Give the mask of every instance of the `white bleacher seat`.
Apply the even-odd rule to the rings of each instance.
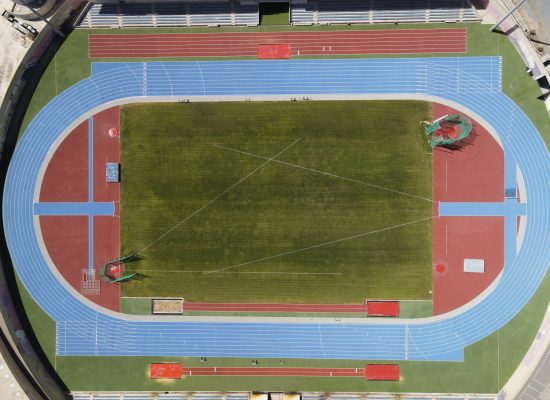
[[[369,1],[359,0],[310,0],[306,3],[300,2],[291,2],[291,23],[295,25],[301,25],[343,23],[358,23],[423,22],[468,21],[479,20],[469,0],[373,0]]]
[[[218,0],[206,2],[186,1],[174,3],[129,3],[109,4],[94,4],[80,23],[78,27],[89,28],[100,28],[132,26],[153,27],[188,26],[192,25],[196,26],[259,25],[259,19],[258,4],[241,4],[239,0]]]
[[[329,24],[338,23],[371,23],[473,21],[478,20],[475,10],[468,0],[316,0],[303,1],[295,0],[290,2],[290,20],[293,25]],[[133,26],[156,26],[160,27],[179,26],[220,26],[237,25],[250,26],[259,24],[258,2],[243,3],[239,0],[215,0],[203,2],[189,0],[175,3],[139,3],[93,4],[78,26],[88,28],[99,28]]]

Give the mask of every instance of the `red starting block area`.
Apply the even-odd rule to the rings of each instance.
[[[367,312],[368,316],[393,317],[398,317],[400,312],[400,306],[399,301],[367,301]]]
[[[290,59],[290,46],[287,44],[259,44],[257,47],[257,55],[258,59]]]
[[[150,379],[181,379],[184,374],[184,370],[183,366],[179,363],[154,363],[150,365]]]
[[[393,364],[367,364],[365,371],[365,375],[367,380],[385,381],[398,381],[400,377],[400,369],[399,365]]]

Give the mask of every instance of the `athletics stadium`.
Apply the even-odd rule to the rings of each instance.
[[[550,244],[549,73],[544,11],[537,1],[399,0],[293,0],[289,2],[254,0],[107,1],[19,3],[4,15],[20,34],[21,7],[46,23],[22,58],[2,104],[2,277],[3,358],[18,385],[17,398],[98,400],[255,399],[544,399],[550,396],[550,368],[547,364]]]

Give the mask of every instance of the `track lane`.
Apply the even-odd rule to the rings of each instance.
[[[256,56],[258,44],[289,44],[292,56],[303,55],[403,54],[424,53],[464,53],[466,49],[466,28],[443,28],[440,29],[392,30],[343,31],[321,32],[286,32],[252,33],[239,32],[229,33],[177,34],[143,34],[89,35],[89,58],[97,58],[201,57]]]

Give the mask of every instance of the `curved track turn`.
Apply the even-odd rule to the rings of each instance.
[[[464,347],[487,336],[510,320],[529,300],[541,282],[550,262],[550,185],[550,156],[538,132],[519,107],[501,92],[501,59],[497,57],[466,57],[459,58],[364,59],[212,62],[132,63],[99,66],[93,76],[80,82],[54,98],[35,118],[18,144],[9,168],[4,194],[4,225],[10,252],[18,274],[31,295],[57,323],[57,355],[143,355],[362,359],[423,360],[455,360],[461,357]],[[447,314],[439,318],[413,320],[311,323],[292,322],[276,323],[244,322],[189,322],[184,319],[167,321],[151,320],[112,313],[92,307],[59,281],[44,257],[34,226],[33,205],[36,183],[49,150],[70,126],[106,103],[115,104],[129,98],[145,101],[159,95],[183,100],[187,96],[301,95],[386,94],[390,97],[417,98],[424,96],[451,102],[474,112],[497,131],[508,158],[516,161],[522,172],[527,194],[527,223],[523,245],[514,259],[508,259],[498,285],[481,301],[458,313]]]

